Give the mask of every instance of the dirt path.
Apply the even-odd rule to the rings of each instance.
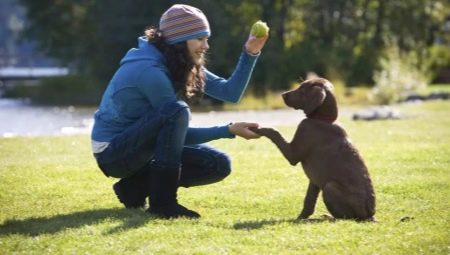
[[[233,111],[219,112],[197,113],[192,113],[191,126],[204,126],[219,125],[228,123],[233,122],[254,122],[258,123],[263,126],[296,125],[303,117],[304,119],[304,114],[302,112],[289,109],[281,110],[252,111]]]

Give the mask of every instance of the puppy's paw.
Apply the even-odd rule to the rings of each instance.
[[[309,215],[302,213],[299,215],[298,214],[297,220],[304,220],[308,219],[310,215]]]
[[[249,129],[255,133],[259,134],[259,135],[268,137],[269,138],[273,137],[279,133],[276,129],[268,127],[250,127]]]
[[[321,219],[325,221],[336,221],[336,218],[332,216],[325,214],[321,216]]]

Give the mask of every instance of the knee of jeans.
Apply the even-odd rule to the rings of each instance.
[[[173,101],[167,102],[162,105],[160,109],[161,113],[165,115],[172,115],[176,113],[181,110],[188,111],[189,113],[189,107],[186,102],[185,102],[181,100],[175,100]]]
[[[179,100],[175,101],[173,101],[165,103],[161,108],[161,114],[165,115],[167,119],[168,119],[173,122],[180,122],[180,124],[188,124],[191,115],[189,106],[183,101]]]
[[[217,173],[223,178],[227,177],[231,172],[231,160],[228,155],[227,155],[223,153],[221,154],[216,155],[217,165]]]

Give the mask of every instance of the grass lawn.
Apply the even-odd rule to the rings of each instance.
[[[437,101],[420,104],[401,105],[396,108],[406,117],[401,120],[356,122],[344,117],[339,119],[366,161],[375,186],[377,198],[377,223],[359,223],[352,221],[294,221],[301,208],[307,185],[307,180],[300,166],[291,167],[269,140],[263,139],[247,141],[239,138],[232,140],[225,139],[211,143],[230,153],[233,160],[233,173],[222,182],[207,186],[179,190],[180,203],[200,212],[203,216],[198,220],[161,220],[150,217],[142,210],[128,210],[123,208],[113,194],[111,187],[115,180],[104,177],[98,169],[90,153],[90,144],[88,135],[74,136],[0,139],[0,254],[409,254],[450,254],[450,102]],[[320,198],[313,218],[318,219],[327,212]],[[287,138],[291,137],[295,126],[278,127]]]

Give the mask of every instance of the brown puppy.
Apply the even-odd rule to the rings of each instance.
[[[301,83],[298,88],[281,94],[285,103],[289,107],[303,110],[307,117],[299,125],[292,140],[289,144],[276,129],[270,128],[251,128],[257,133],[270,139],[279,149],[292,166],[301,162],[305,173],[310,180],[303,209],[298,218],[305,219],[313,214],[318,194],[322,191],[323,200],[328,210],[335,218],[365,220],[372,220],[375,213],[375,194],[367,168],[357,150],[350,142],[344,129],[340,126],[334,123],[338,113],[337,104],[332,91],[334,86],[327,80],[322,78],[314,78]]]

